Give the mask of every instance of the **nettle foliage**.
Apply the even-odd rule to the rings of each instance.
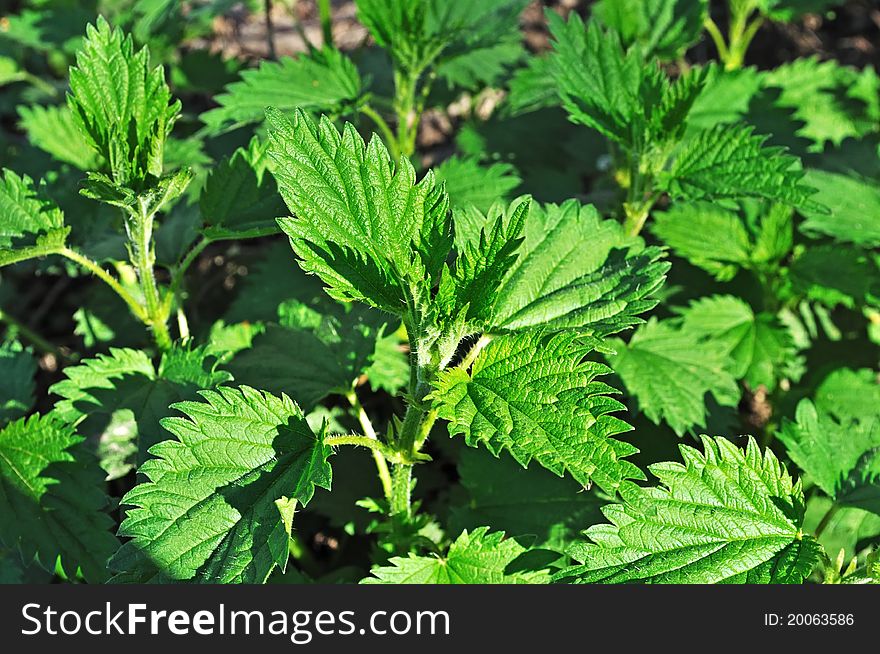
[[[880,176],[877,161],[880,80],[874,71],[803,58],[768,71],[745,66],[749,43],[767,22],[797,20],[801,2],[596,1],[588,14],[547,12],[550,50],[529,55],[518,27],[524,0],[358,0],[357,15],[376,47],[344,53],[328,38],[296,57],[272,57],[251,68],[175,44],[211,34],[206,13],[108,12],[56,47],[70,74],[49,83],[0,51],[0,83],[31,89],[17,99],[21,145],[0,178],[0,318],[9,328],[0,349],[0,580],[138,583],[733,583],[877,583],[880,522],[880,256]],[[424,113],[473,99],[454,140],[458,153],[434,166],[418,138]],[[57,318],[37,324],[12,317],[30,301],[24,287],[63,282],[45,301]],[[49,61],[26,11],[1,35],[13,54],[29,47]],[[690,47],[708,36],[720,62],[688,62]],[[491,116],[476,108],[504,97]],[[56,346],[34,328],[43,326],[64,345]]]

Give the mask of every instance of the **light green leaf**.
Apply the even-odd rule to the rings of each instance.
[[[51,233],[63,228],[63,213],[53,202],[46,197],[28,176],[20,176],[8,169],[3,169],[0,181],[0,215],[4,216],[0,224],[0,248],[8,247],[13,244],[14,240],[32,234]]]
[[[877,372],[869,369],[855,370],[840,368],[827,376],[816,390],[815,403],[820,411],[831,415],[841,422],[850,419],[863,419],[875,416],[880,405],[880,379]]]
[[[77,65],[70,69],[70,93],[67,100],[75,122],[93,147],[106,163],[108,173],[116,184],[138,187],[150,175],[160,178],[162,171],[164,144],[179,114],[181,106],[179,101],[171,103],[171,96],[161,65],[151,69],[147,48],[135,52],[131,37],[111,28],[104,18],[99,16],[95,25],[86,27],[87,36],[77,55]]]
[[[764,146],[767,137],[752,134],[754,129],[746,125],[720,125],[696,133],[684,141],[670,168],[659,176],[659,187],[674,197],[693,200],[748,197],[756,197],[821,211],[822,207],[810,199],[813,190],[802,183],[803,172],[796,157],[785,154],[784,148]]]
[[[847,138],[861,138],[876,130],[877,121],[880,117],[880,79],[872,67],[868,66],[861,71],[841,65],[833,60],[821,62],[815,57],[797,59],[766,72],[765,86],[774,97],[773,105],[791,111],[791,120],[799,125],[796,134],[813,142],[812,151],[821,152],[827,144],[838,146]]]
[[[598,21],[591,21],[585,26],[581,18],[573,11],[566,24],[555,12],[547,12],[550,30],[554,39],[550,67],[564,106],[573,121],[587,125],[629,150],[638,151],[662,142],[676,142],[684,132],[687,116],[705,81],[705,69],[694,69],[671,82],[660,69],[656,61],[646,61],[638,49],[625,50],[616,31],[604,31]]]
[[[559,205],[533,206],[526,219],[522,243],[517,251],[517,258],[501,285],[494,310],[493,327],[503,330],[514,330],[538,327],[545,329],[575,329],[601,336],[617,332],[643,321],[636,316],[656,306],[656,300],[650,296],[663,284],[669,264],[662,260],[662,249],[643,246],[641,240],[627,237],[618,222],[601,219],[596,209],[571,200]]]
[[[705,86],[693,105],[688,117],[688,129],[707,129],[720,124],[734,123],[742,119],[749,111],[749,106],[762,87],[766,73],[753,67],[746,67],[731,71],[727,71],[716,62],[710,62],[707,66],[707,76]]]
[[[104,511],[109,503],[101,487],[101,473],[93,458],[79,446],[83,438],[51,414],[46,416],[35,415],[9,424],[0,431],[0,539],[7,547],[19,549],[25,564],[35,560],[47,570],[54,573],[58,559],[66,575],[73,578],[79,569],[87,581],[99,582],[108,578],[107,561],[120,545],[111,532],[113,521]]]
[[[516,63],[523,52],[518,26],[518,16],[527,3],[523,0],[487,0],[477,4],[464,0],[356,0],[358,20],[367,27],[379,46],[387,51],[396,65],[408,74],[416,75],[435,64],[439,76],[445,78],[450,86],[457,85],[472,88],[496,82],[506,68]]]
[[[729,295],[716,295],[693,302],[683,314],[682,330],[702,340],[711,340],[722,346],[733,363],[731,371],[736,378],[745,380],[753,390],[763,385],[771,392],[775,389],[778,381],[797,357],[789,332],[771,314],[763,313],[755,314],[749,305],[740,299]]]
[[[60,209],[39,190],[28,176],[20,176],[9,170],[3,168],[0,180],[0,215],[4,216],[0,224],[0,267],[29,259],[56,253],[64,247],[69,228],[64,227],[64,216]]]
[[[195,398],[198,390],[212,387],[231,380],[229,373],[207,368],[205,347],[194,348],[178,345],[164,354],[157,369],[144,351],[128,349],[110,348],[109,354],[101,354],[64,369],[65,378],[48,389],[62,399],[56,403],[56,413],[68,423],[77,424],[79,432],[87,438],[89,447],[96,452],[109,478],[120,478],[146,459],[148,448],[168,436],[160,428],[160,419],[170,413],[169,407],[172,403]]]
[[[809,400],[802,400],[798,405],[794,422],[786,421],[778,435],[792,459],[825,493],[840,503],[849,505],[880,513],[880,410],[877,405],[867,405],[863,417],[833,416],[819,409]]]
[[[672,61],[683,55],[685,51],[698,40],[702,32],[708,4],[708,0],[600,0],[593,8],[593,16],[619,33],[628,44],[637,43],[642,47],[646,54],[652,54],[665,61]]]
[[[505,448],[524,468],[533,460],[560,476],[567,471],[585,487],[594,482],[611,493],[627,478],[641,478],[641,472],[624,458],[638,451],[632,445],[611,438],[632,428],[612,414],[625,408],[610,396],[615,390],[595,378],[611,371],[602,364],[584,359],[599,343],[594,339],[569,332],[547,335],[536,332],[523,332],[496,338],[477,357],[470,372],[456,367],[441,373],[430,397],[439,417],[449,421],[449,435],[463,434],[468,445],[474,447],[483,444],[496,456]]]
[[[607,505],[603,511],[612,524],[595,525],[584,533],[592,541],[574,545],[569,553],[583,564],[563,570],[554,579],[576,583],[802,583],[819,559],[820,548],[813,538],[802,533],[804,510],[801,482],[794,482],[770,449],[763,453],[751,437],[744,452],[723,438],[702,437],[703,453],[688,446],[680,446],[684,463],[661,463],[650,466],[660,485],[642,488],[630,482],[621,487],[622,504]]]
[[[403,157],[395,167],[383,143],[375,136],[367,146],[351,124],[347,123],[341,135],[325,116],[317,126],[301,111],[297,111],[292,122],[276,110],[268,110],[267,115],[271,127],[269,154],[276,165],[273,171],[281,194],[294,217],[279,219],[282,230],[287,234],[304,270],[317,274],[328,285],[327,292],[338,300],[360,300],[399,316],[405,311],[406,286],[422,284],[438,275],[451,247],[447,197],[441,185],[436,185],[433,173],[429,172],[418,182],[412,165]]]
[[[807,220],[799,227],[804,232],[811,235],[828,235],[838,241],[853,243],[867,248],[880,246],[880,184],[852,176],[813,169],[807,171],[804,182],[818,190],[813,199],[830,209],[828,213],[807,209],[801,210]]]
[[[638,329],[627,345],[616,339],[608,344],[618,352],[607,357],[615,373],[619,375],[629,393],[638,400],[640,408],[650,420],[658,424],[662,419],[679,435],[696,426],[705,428],[706,412],[704,397],[709,392],[721,406],[736,406],[741,392],[731,371],[731,362],[724,343],[700,339],[694,334],[684,330],[672,320],[659,322],[653,318]]]
[[[18,107],[21,124],[31,144],[52,155],[55,159],[72,165],[82,171],[96,170],[101,164],[100,158],[76,125],[71,110],[66,106],[48,106],[35,105]]]
[[[307,504],[317,486],[331,488],[330,449],[308,426],[298,406],[286,396],[278,397],[246,387],[201,391],[203,401],[178,403],[172,407],[186,416],[163,419],[162,425],[177,438],[152,447],[153,458],[139,469],[148,480],[132,489],[121,502],[131,507],[120,529],[120,536],[132,538],[133,545],[163,575],[174,580],[190,580],[213,583],[263,583],[276,566],[286,567],[291,526],[288,515],[294,503]],[[283,516],[278,503],[285,507]]]
[[[559,106],[560,101],[552,71],[553,63],[549,56],[530,56],[525,65],[514,72],[509,83],[509,93],[506,99],[506,107],[512,115],[516,116],[536,111],[544,108]]]
[[[243,72],[240,80],[227,86],[225,92],[215,98],[220,107],[204,112],[200,118],[206,124],[208,133],[215,134],[263,120],[267,106],[273,106],[287,113],[296,109],[333,114],[342,114],[351,112],[362,94],[362,82],[356,67],[348,57],[335,48],[325,48],[295,57],[283,57],[277,61],[262,61],[258,69]]]
[[[444,183],[453,209],[464,209],[472,205],[485,214],[496,201],[507,199],[512,190],[520,184],[520,179],[512,165],[505,163],[494,163],[490,165],[483,165],[474,157],[463,158],[454,155],[434,168],[434,172],[438,181]]]
[[[504,532],[490,532],[488,527],[481,527],[469,532],[465,530],[450,546],[446,556],[418,556],[410,553],[407,557],[393,557],[390,561],[391,565],[371,569],[372,576],[360,582],[367,584],[538,584],[547,583],[549,576],[545,571],[509,571],[508,567],[528,550],[511,538],[505,538]]]
[[[458,246],[458,254],[452,274],[456,305],[464,311],[466,320],[480,329],[486,328],[492,321],[499,287],[516,260],[524,225],[531,203],[528,198],[521,198],[506,208],[501,204],[494,205],[487,214],[495,219],[480,231],[478,239]],[[457,228],[461,221],[456,221]]]
[[[744,223],[735,212],[710,202],[674,202],[667,210],[654,212],[651,230],[680,256],[708,272],[721,281],[731,280],[739,268],[750,262],[752,249],[751,239]]]

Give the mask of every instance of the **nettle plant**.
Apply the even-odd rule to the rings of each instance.
[[[31,142],[64,164],[41,181],[4,169],[0,191],[0,266],[24,277],[93,275],[109,289],[112,310],[85,301],[72,317],[88,357],[59,349],[5,313],[11,334],[0,350],[0,579],[104,582],[625,583],[869,583],[880,579],[875,549],[880,531],[880,388],[876,368],[880,231],[867,212],[880,206],[877,176],[822,164],[821,154],[850,138],[870,143],[880,123],[877,76],[807,59],[767,73],[741,67],[748,42],[779,3],[730,3],[730,44],[719,65],[684,66],[684,54],[710,22],[705,2],[596,3],[590,20],[548,12],[551,51],[526,57],[516,23],[525,2],[358,1],[358,15],[386,59],[386,85],[362,72],[375,53],[349,56],[331,44],[243,72],[194,123],[145,49],[100,17],[87,31],[69,73],[68,103],[20,108],[21,126]],[[538,136],[561,112],[570,122],[565,138],[586,138],[598,161],[588,205],[574,187],[562,202],[538,201],[555,162],[536,167],[497,133],[521,137],[530,119]],[[514,69],[501,117],[470,117],[457,142],[462,153],[421,172],[414,157],[422,114],[444,94],[461,95],[503,82]],[[797,134],[809,142],[800,158],[756,131],[745,104],[730,103],[731,92],[774,92],[774,109],[797,108],[806,78],[817,78],[813,99],[824,113],[807,111]],[[211,311],[202,297],[201,264],[250,247],[255,258],[234,299]],[[23,342],[51,352],[68,363],[35,408],[35,355]],[[842,87],[863,103],[850,110],[832,104],[822,93]],[[742,413],[756,438],[740,435]],[[364,117],[379,131],[365,138]]]

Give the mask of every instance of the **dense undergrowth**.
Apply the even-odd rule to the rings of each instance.
[[[316,5],[323,39],[297,55],[251,63],[210,48],[218,23],[243,6],[226,2],[29,0],[0,19],[0,315],[5,331],[0,349],[0,580],[5,582],[436,583],[870,583],[880,581],[880,384],[880,79],[870,62],[852,67],[827,54],[766,61],[749,49],[764,32],[872,10],[831,0],[603,0],[569,9],[550,5],[536,29],[548,46],[525,48],[522,17],[542,9],[523,0],[357,0],[357,19],[366,34],[359,48],[335,48],[330,2]],[[447,125],[431,142],[430,122]]]

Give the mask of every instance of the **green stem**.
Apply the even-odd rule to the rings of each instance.
[[[99,264],[85,256],[69,248],[65,247],[57,251],[59,255],[63,256],[85,268],[104,282],[123,299],[137,318],[144,323],[148,323],[149,319],[142,306],[112,275],[102,268]]]
[[[827,511],[818,524],[814,533],[815,538],[818,540],[830,523],[833,518],[840,509],[840,505],[834,503]]]
[[[399,71],[395,71],[395,99],[394,103],[397,121],[397,130],[398,156],[410,157],[414,154],[420,116],[417,104],[417,89],[418,81],[421,75],[421,71],[404,73]]]
[[[704,27],[712,39],[718,52],[719,58],[725,64],[729,58],[729,51],[721,31],[712,18],[707,16],[704,22]]]
[[[388,446],[381,442],[372,438],[353,434],[347,435],[338,435],[325,437],[324,441],[326,445],[335,446],[348,445],[368,448],[383,457],[391,460],[400,460],[400,455]]]
[[[763,24],[765,18],[759,14],[749,22],[749,17],[755,8],[751,3],[743,3],[733,8],[728,33],[727,57],[722,58],[726,71],[742,68],[749,45],[757,32]]]
[[[174,269],[171,282],[171,292],[176,297],[181,285],[186,272],[199,255],[214,241],[207,237],[203,237],[194,247],[193,246],[184,258]]]
[[[392,490],[392,482],[390,473],[386,459],[387,457],[383,449],[375,448],[371,445],[364,445],[371,448],[373,457],[386,499],[390,502]],[[351,406],[356,413],[359,422],[366,436],[366,438],[374,443],[380,443],[379,439],[367,414],[355,392],[352,391],[346,396]],[[361,443],[350,443],[356,445],[362,445]],[[389,452],[391,448],[386,448]]]
[[[9,327],[13,329],[27,341],[34,345],[39,350],[45,353],[49,353],[66,360],[75,360],[76,358],[66,353],[22,322],[13,316],[0,309],[0,322],[6,323]]]
[[[323,39],[324,45],[327,47],[333,47],[332,21],[332,12],[330,0],[318,0],[317,2]]]
[[[401,463],[394,466],[392,481],[392,490],[390,502],[390,511],[392,516],[402,516],[406,518],[411,517],[412,465]]]
[[[625,218],[624,223],[625,231],[628,236],[637,236],[643,228],[649,215],[654,203],[653,198],[651,200],[633,204],[628,202],[624,204]]]
[[[396,137],[387,122],[374,108],[369,105],[363,105],[359,111],[372,120],[380,130],[385,141],[388,147],[393,160],[397,160],[400,155],[400,148]]]
[[[134,221],[129,250],[131,260],[136,272],[144,298],[148,324],[152,331],[157,345],[162,350],[170,349],[172,342],[167,324],[169,310],[161,301],[154,273],[155,255],[152,237],[154,214],[147,212],[142,204],[140,213]]]

